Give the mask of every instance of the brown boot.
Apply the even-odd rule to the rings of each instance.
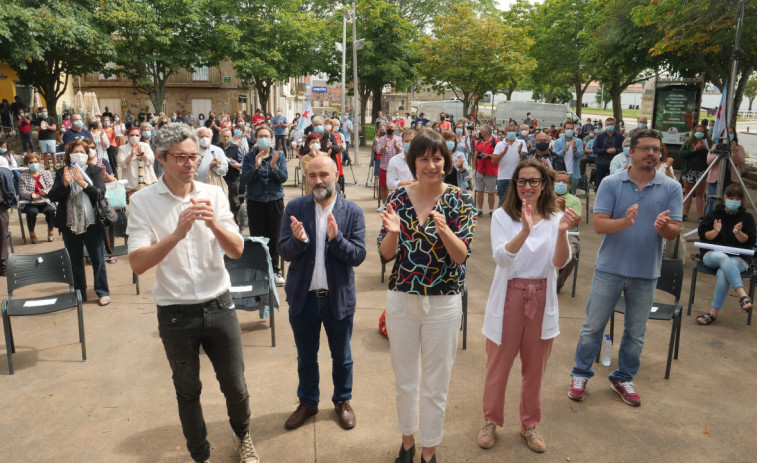
[[[38,241],[35,232],[31,231],[30,230],[29,235],[30,239],[32,244],[36,244]]]

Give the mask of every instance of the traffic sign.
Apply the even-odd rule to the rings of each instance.
[[[327,93],[327,87],[325,86],[313,86],[312,88],[312,92],[315,93]]]

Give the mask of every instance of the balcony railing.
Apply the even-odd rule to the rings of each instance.
[[[167,87],[220,87],[223,82],[220,69],[214,68],[204,68],[191,72],[181,70],[174,72],[168,79],[166,83]],[[98,73],[90,73],[84,75],[82,81],[83,85],[99,87],[112,87],[131,86],[131,81],[127,78],[121,75],[106,77]]]

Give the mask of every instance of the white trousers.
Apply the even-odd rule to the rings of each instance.
[[[412,435],[418,432],[418,441],[424,447],[433,447],[441,444],[450,377],[456,353],[462,317],[462,300],[460,294],[444,296],[422,296],[388,290],[386,308],[386,323],[390,344],[391,361],[395,375],[395,387],[398,423],[402,435]],[[419,412],[419,389],[421,398]]]

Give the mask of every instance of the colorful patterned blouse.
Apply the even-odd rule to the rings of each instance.
[[[395,262],[388,286],[390,290],[422,295],[448,295],[460,293],[465,278],[466,264],[458,265],[448,254],[441,239],[437,234],[433,219],[430,214],[424,224],[419,224],[417,216],[406,190],[403,186],[391,194],[387,200],[399,216],[401,225]],[[449,228],[465,243],[470,256],[470,246],[477,220],[476,210],[472,196],[467,192],[449,184],[432,210],[445,214]],[[377,240],[380,254],[381,243],[387,232],[383,226]]]

